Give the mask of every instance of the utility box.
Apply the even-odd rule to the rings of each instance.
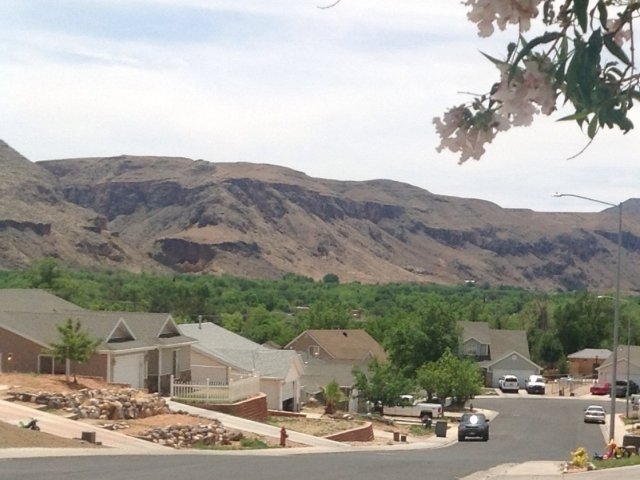
[[[447,422],[445,421],[437,421],[435,427],[436,438],[437,437],[446,437],[447,433]]]
[[[623,446],[635,446],[636,448],[636,452],[640,452],[640,435],[624,435],[623,442]]]

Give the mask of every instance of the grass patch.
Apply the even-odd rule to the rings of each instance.
[[[594,459],[592,462],[597,469],[605,469],[621,467],[640,465],[640,455],[635,454],[625,458],[620,459],[598,460]]]
[[[411,425],[409,428],[409,432],[412,436],[419,437],[424,437],[431,436],[433,435],[435,431],[434,426],[430,429],[425,428],[423,425]]]
[[[202,450],[230,450],[253,449],[262,449],[271,448],[267,443],[259,438],[251,437],[242,438],[238,444],[227,445],[223,445],[219,443],[212,445],[208,445],[204,443],[200,442],[193,444],[192,447],[193,449]]]

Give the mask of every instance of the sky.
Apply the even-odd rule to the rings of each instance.
[[[495,139],[481,160],[459,165],[455,154],[435,151],[439,141],[431,121],[450,107],[471,100],[470,93],[485,93],[498,78],[498,71],[480,52],[501,58],[517,32],[509,31],[483,40],[466,17],[467,8],[456,0],[341,0],[334,8],[322,9],[336,0],[0,0],[0,138],[31,161],[65,158],[134,155],[178,156],[217,162],[267,163],[295,169],[313,177],[354,181],[386,179],[409,183],[435,194],[487,200],[506,208],[525,208],[540,211],[599,211],[607,206],[571,197],[555,198],[553,193],[570,193],[614,204],[640,196],[639,132],[605,131],[579,156],[572,158],[587,145],[587,137],[575,124],[556,121],[560,116],[537,117],[532,126],[510,130]],[[638,113],[633,118],[640,129]]]

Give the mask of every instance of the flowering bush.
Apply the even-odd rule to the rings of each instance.
[[[581,468],[583,468],[587,466],[590,460],[590,459],[584,447],[578,447],[575,451],[571,452],[572,458],[571,465]]]
[[[433,118],[436,130],[441,139],[438,151],[445,149],[460,154],[459,164],[471,158],[479,160],[485,152],[485,145],[491,142],[498,132],[507,130],[512,127],[530,125],[535,114],[551,115],[560,101],[573,105],[574,112],[560,120],[575,121],[581,127],[586,125],[588,138],[593,139],[601,127],[618,128],[625,133],[634,127],[627,114],[634,101],[640,98],[639,78],[634,68],[632,32],[634,20],[640,9],[640,1],[630,0],[461,0],[469,8],[468,19],[477,25],[479,37],[488,37],[498,28],[503,31],[511,25],[518,26],[518,41],[508,44],[505,59],[499,59],[485,55],[499,70],[500,78],[486,94],[474,98],[471,102],[452,107],[441,117]],[[546,32],[529,40],[525,39],[524,33],[529,31],[533,21],[540,21]]]

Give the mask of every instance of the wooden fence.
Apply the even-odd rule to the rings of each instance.
[[[176,381],[172,374],[171,378],[170,393],[171,398],[182,400],[196,401],[214,403],[234,403],[257,395],[260,391],[260,376],[235,376],[227,382],[215,382],[208,379],[194,383],[185,383]]]

